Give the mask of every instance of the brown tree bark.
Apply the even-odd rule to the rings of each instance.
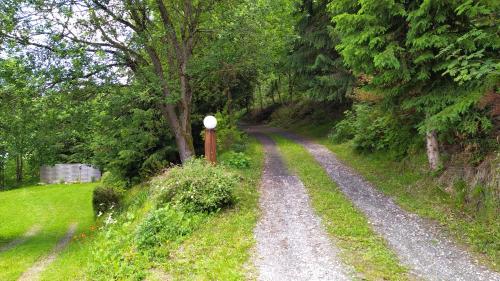
[[[18,155],[16,158],[16,181],[18,184],[22,183],[23,179],[23,160],[21,155]]]
[[[437,133],[434,131],[430,131],[426,133],[427,153],[429,165],[430,170],[435,171],[439,169],[440,165],[440,161],[439,146],[437,138]]]
[[[261,111],[263,111],[263,97],[261,85],[259,85],[259,91],[260,107]]]
[[[224,94],[227,98],[226,108],[227,108],[228,115],[231,117],[232,115],[232,95],[230,90],[229,87],[226,87],[224,90]]]
[[[282,105],[283,104],[283,100],[282,98],[280,86],[281,86],[281,77],[282,76],[278,75],[278,79],[275,81],[276,85],[276,89],[278,96],[279,101]]]

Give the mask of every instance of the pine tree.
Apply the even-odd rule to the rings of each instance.
[[[426,135],[429,163],[432,170],[439,169],[438,133],[442,134],[455,129],[456,121],[468,118],[485,90],[477,87],[486,76],[477,75],[469,79],[467,85],[461,82],[464,73],[471,73],[467,70],[457,76],[457,62],[450,61],[450,57],[457,56],[456,48],[449,46],[468,45],[468,51],[484,54],[488,53],[490,60],[498,62],[498,57],[494,51],[498,49],[498,39],[494,39],[495,34],[490,25],[481,27],[474,23],[475,19],[486,15],[494,16],[492,4],[487,1],[480,1],[474,5],[470,1],[423,1],[370,1],[335,1],[329,7],[332,13],[336,31],[341,35],[341,42],[336,47],[349,67],[357,73],[369,76],[371,81],[364,89],[381,95],[390,108],[399,108],[418,115],[416,125],[420,132]],[[460,39],[475,34],[479,27],[484,32],[483,37],[472,42]],[[475,131],[487,129],[488,123],[480,117],[473,126]],[[496,43],[478,47],[486,37]]]
[[[324,0],[320,1],[304,0],[298,8],[297,13],[300,17],[296,27],[299,36],[295,41],[293,50],[289,56],[287,67],[292,70],[297,90],[309,93],[309,96],[320,101],[325,101],[346,102],[346,96],[352,90],[355,80],[349,71],[345,68],[342,60],[339,54],[335,49],[335,45],[338,38],[333,30],[330,16],[327,10],[327,6],[332,1]]]

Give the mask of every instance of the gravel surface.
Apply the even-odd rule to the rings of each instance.
[[[41,229],[42,228],[38,225],[34,225],[25,233],[20,237],[13,240],[1,247],[0,248],[0,253],[8,251],[17,246],[25,242],[30,238],[36,235]]]
[[[67,246],[74,234],[77,228],[77,223],[72,223],[69,228],[67,232],[64,237],[60,240],[58,242],[49,255],[46,256],[37,261],[34,265],[24,272],[18,281],[30,281],[39,280],[41,274],[57,257],[60,252]]]
[[[338,160],[332,152],[323,146],[291,133],[287,132],[267,129],[268,132],[276,132],[303,145],[325,169],[332,179],[338,184],[340,188],[367,217],[376,232],[383,236],[399,257],[402,262],[410,268],[413,274],[426,280],[461,280],[465,281],[500,280],[500,274],[480,265],[470,254],[453,243],[450,239],[446,237],[436,224],[432,223],[402,209],[389,198],[375,188],[356,173]]]
[[[255,230],[255,236],[257,241],[255,263],[258,273],[258,280],[335,280],[339,281],[350,280],[350,271],[338,259],[337,255],[338,251],[334,246],[323,229],[319,218],[313,213],[305,188],[299,179],[288,172],[277,150],[274,142],[268,137],[251,129],[247,130],[253,133],[264,146],[266,157],[260,193],[260,206],[262,214]]]

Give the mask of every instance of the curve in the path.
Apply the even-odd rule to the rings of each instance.
[[[34,225],[25,233],[20,237],[13,240],[1,247],[0,248],[0,253],[8,251],[21,244],[25,242],[30,238],[36,235],[41,229],[42,228],[38,225]]]
[[[55,247],[54,247],[49,255],[43,257],[39,260],[31,267],[22,274],[18,281],[30,281],[39,280],[41,274],[57,257],[60,252],[68,245],[76,231],[77,227],[77,223],[72,223],[69,228],[67,232],[63,238],[59,240]]]
[[[256,245],[257,252],[254,262],[258,270],[258,280],[335,280],[339,281],[352,279],[349,277],[350,271],[338,259],[337,254],[338,250],[334,246],[323,229],[320,220],[312,211],[305,188],[299,179],[288,172],[277,150],[274,142],[268,137],[255,130],[248,129],[264,146],[266,157],[260,193],[260,206],[262,215],[255,229]]]
[[[403,263],[411,269],[413,274],[428,280],[500,281],[500,274],[478,264],[469,253],[459,247],[444,235],[436,225],[402,209],[390,199],[352,170],[338,160],[330,150],[321,145],[294,134],[277,130],[281,135],[299,143],[305,147],[324,168],[332,179],[336,182],[345,195],[367,216],[375,231],[382,235],[396,252]]]

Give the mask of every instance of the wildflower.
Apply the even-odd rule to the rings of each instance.
[[[112,214],[111,212],[106,219],[105,222],[106,225],[113,224],[117,222],[115,221],[117,220],[113,219]]]

